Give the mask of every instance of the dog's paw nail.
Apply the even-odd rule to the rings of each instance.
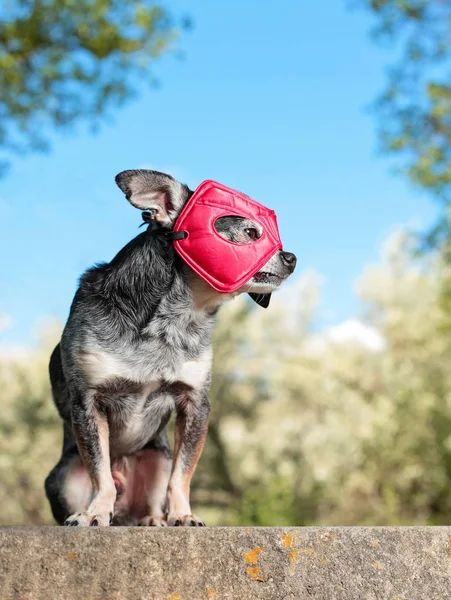
[[[99,523],[97,519],[95,519],[97,518],[93,519],[90,525],[90,526],[94,527],[98,527],[99,525]]]
[[[76,520],[72,521],[67,521],[63,524],[66,526],[72,527],[80,525],[78,524],[80,523]]]
[[[174,524],[174,526],[180,526],[181,522],[179,519],[177,519]]]
[[[204,522],[199,522],[199,526],[201,527],[205,527],[206,526]]]
[[[193,519],[192,518],[190,522],[191,526],[196,526],[196,521]]]

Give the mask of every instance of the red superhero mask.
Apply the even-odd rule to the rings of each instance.
[[[278,230],[275,213],[242,193],[214,181],[208,180],[201,183],[184,207],[175,223],[173,230],[174,247],[187,264],[215,290],[222,293],[230,293],[236,291],[252,278],[282,246]],[[259,224],[263,230],[261,236],[250,244],[237,244],[222,237],[215,228],[216,220],[225,216],[235,216],[247,218]]]

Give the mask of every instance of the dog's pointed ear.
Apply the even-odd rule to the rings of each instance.
[[[115,179],[117,185],[124,193],[126,197],[132,205],[141,210],[149,210],[152,214],[152,218],[164,225],[170,226],[174,223],[190,194],[189,188],[177,181],[169,175],[155,171],[149,170],[127,170],[118,174]]]
[[[268,307],[270,303],[271,295],[270,293],[263,294],[253,293],[249,293],[249,296],[260,306],[264,308]]]

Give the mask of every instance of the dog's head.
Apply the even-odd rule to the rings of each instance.
[[[176,221],[184,206],[193,193],[186,185],[180,183],[170,176],[159,172],[148,170],[128,170],[117,175],[116,182],[131,204],[137,208],[150,214],[152,219],[164,228],[171,229]],[[240,293],[249,293],[254,300],[262,306],[266,307],[269,303],[270,294],[278,288],[282,282],[288,278],[294,270],[296,263],[296,257],[292,253],[279,250],[269,259],[267,263],[240,288],[233,295]],[[225,239],[236,244],[253,244],[263,233],[261,225],[257,222],[247,218],[234,215],[219,217],[215,223],[216,232]],[[220,297],[225,295],[217,293]]]

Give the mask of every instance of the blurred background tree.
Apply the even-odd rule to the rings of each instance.
[[[150,67],[152,61],[171,48],[181,28],[187,21],[178,26],[169,13],[158,4],[143,0],[21,0],[2,6],[0,14],[0,168],[7,166],[6,153],[47,149],[49,127],[64,128],[84,119],[97,128],[100,119],[135,94],[142,83],[154,81]]]
[[[445,522],[451,510],[449,483],[451,475],[451,381],[448,367],[451,347],[449,334],[442,327],[442,309],[438,300],[447,268],[442,259],[432,254],[422,258],[412,256],[413,239],[397,234],[386,246],[380,263],[366,268],[357,289],[368,310],[365,322],[355,321],[365,334],[337,341],[332,335],[313,333],[312,325],[319,294],[316,280],[301,281],[293,302],[275,294],[272,312],[256,311],[237,301],[224,308],[217,333],[212,395],[212,421],[215,434],[211,437],[195,483],[194,498],[207,507],[212,522],[265,525],[342,524],[435,524]],[[219,489],[224,507],[220,512],[216,510],[214,496]],[[213,453],[225,463],[219,468],[210,458]],[[223,451],[218,452],[215,436],[219,435]]]
[[[397,235],[388,243],[379,264],[366,267],[359,283],[359,295],[366,309],[365,317],[343,324],[356,335],[337,336],[332,329],[315,333],[315,317],[321,291],[316,277],[305,277],[273,297],[271,311],[262,311],[240,298],[222,308],[216,331],[210,433],[193,483],[193,505],[209,524],[276,525],[330,524],[440,524],[448,521],[451,510],[451,379],[448,366],[451,358],[451,216],[451,81],[449,71],[451,51],[451,9],[449,3],[412,0],[357,0],[376,14],[376,40],[393,44],[400,57],[389,73],[387,87],[377,103],[383,148],[398,157],[410,179],[440,200],[440,220],[427,239],[432,252],[416,256],[412,237]],[[115,0],[26,0],[3,7],[0,16],[0,153],[46,148],[52,127],[67,127],[81,120],[94,124],[138,91],[143,81],[152,82],[152,60],[170,49],[182,27],[160,6],[141,0],[120,3]],[[40,524],[53,522],[43,489],[44,479],[59,457],[62,427],[50,395],[46,363],[60,332],[59,327],[47,326],[37,347],[6,355],[0,345],[0,495],[2,524]]]
[[[358,285],[359,293],[367,308],[365,320],[348,323],[346,328],[360,327],[364,334],[340,339],[330,333],[314,333],[312,325],[319,298],[319,284],[315,278],[303,277],[294,289],[274,295],[271,312],[254,309],[245,299],[237,299],[222,309],[216,334],[210,433],[193,482],[193,506],[210,524],[277,525],[332,524],[444,524],[451,511],[451,375],[449,369],[451,346],[449,334],[441,327],[442,309],[438,299],[447,268],[442,259],[433,254],[420,258],[411,256],[412,239],[398,234],[388,243],[379,264],[367,267]],[[2,412],[0,423],[0,498],[2,502],[1,523],[52,523],[43,488],[44,478],[59,456],[62,428],[50,397],[47,370],[48,355],[59,334],[54,326],[46,328],[39,350],[29,350],[22,356],[0,358],[0,381]]]
[[[0,501],[4,503],[2,523],[9,524],[23,523],[38,524],[51,522],[51,514],[44,500],[43,487],[43,477],[45,472],[53,467],[60,452],[62,440],[60,423],[51,398],[48,377],[48,366],[49,354],[57,341],[60,328],[55,325],[48,325],[42,333],[38,350],[24,349],[22,353],[14,357],[0,356],[0,395],[2,411],[0,421]]]
[[[380,127],[380,137],[382,148],[400,159],[400,164],[412,182],[425,189],[438,199],[442,207],[439,220],[434,228],[428,233],[427,242],[434,247],[447,245],[451,230],[451,9],[451,3],[441,0],[357,0],[361,4],[373,12],[377,23],[373,31],[374,39],[381,44],[393,47],[398,58],[387,71],[387,83],[375,106]]]
[[[398,158],[401,171],[405,173],[410,181],[430,194],[439,203],[439,215],[434,225],[419,235],[421,250],[439,250],[447,264],[451,265],[451,26],[451,3],[441,0],[358,0],[359,4],[374,12],[376,22],[372,35],[378,43],[393,48],[398,57],[388,70],[386,86],[374,105],[378,117],[380,138],[382,149]],[[440,295],[438,301],[443,308],[442,325],[451,334],[451,270],[442,278]]]

